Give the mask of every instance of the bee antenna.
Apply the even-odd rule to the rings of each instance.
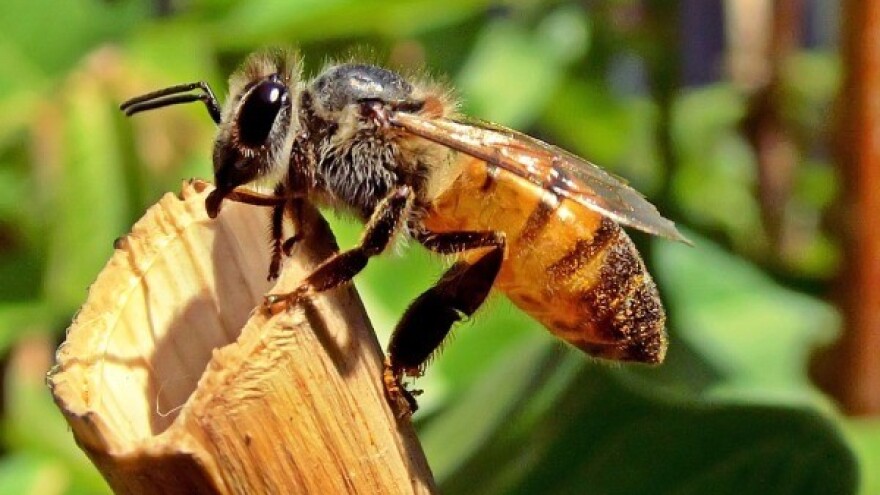
[[[205,81],[190,83],[173,86],[139,96],[130,99],[120,104],[120,109],[128,116],[141,112],[167,106],[200,101],[204,103],[211,117],[218,125],[221,121],[221,109],[218,101],[210,87]],[[201,93],[188,93],[194,90],[201,90]]]

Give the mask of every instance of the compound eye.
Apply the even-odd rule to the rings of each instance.
[[[273,125],[282,107],[288,98],[288,90],[285,85],[275,80],[271,79],[260,83],[252,89],[243,102],[237,119],[238,135],[241,142],[247,146],[256,147],[264,144],[268,138]]]

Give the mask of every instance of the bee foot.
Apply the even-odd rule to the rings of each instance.
[[[383,374],[383,382],[387,398],[398,419],[409,417],[418,410],[418,405],[416,397],[422,394],[423,390],[408,390],[401,380],[402,376],[395,369],[390,363],[390,359],[386,358]]]
[[[278,279],[280,271],[280,263],[273,260],[270,266],[269,271],[267,277],[267,281],[272,282]],[[267,294],[266,298],[270,297]]]
[[[268,294],[264,296],[262,306],[265,311],[274,316],[295,306],[297,302],[305,296],[307,291],[304,289],[298,289],[292,292],[283,294]]]
[[[198,192],[200,193],[213,186],[210,182],[197,178],[191,178],[186,182],[191,186]]]

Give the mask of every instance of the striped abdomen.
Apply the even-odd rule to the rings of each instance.
[[[479,160],[464,157],[465,162],[462,173],[453,185],[436,198],[425,222],[426,227],[435,232],[462,230],[480,231],[491,230],[503,232],[507,239],[507,253],[496,284],[514,303],[548,328],[554,334],[591,355],[610,359],[654,363],[662,361],[666,352],[665,315],[655,286],[630,238],[616,223],[570,200],[561,198],[509,173],[489,167]],[[465,259],[480,253],[464,253]]]

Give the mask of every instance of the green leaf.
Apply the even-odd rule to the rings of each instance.
[[[218,47],[241,50],[268,43],[289,42],[293,35],[300,42],[311,40],[326,40],[334,38],[375,35],[391,38],[403,38],[428,29],[433,29],[459,22],[479,13],[489,5],[488,0],[450,0],[442,3],[426,0],[387,1],[373,0],[307,0],[298,2],[294,9],[288,0],[263,0],[258,2],[240,2],[209,29],[208,34]]]
[[[6,445],[18,452],[23,452],[64,466],[68,492],[85,493],[107,493],[106,483],[84,453],[75,443],[69,427],[46,389],[45,380],[47,357],[43,354],[49,352],[50,341],[40,337],[23,342],[8,367],[4,379],[4,415],[2,419],[3,432]]]
[[[807,410],[759,406],[729,405],[707,405],[689,401],[668,401],[643,395],[632,390],[617,375],[617,371],[600,366],[583,366],[566,387],[564,395],[540,416],[512,413],[471,457],[471,461],[443,483],[444,492],[461,494],[530,493],[562,494],[591,493],[616,494],[647,493],[657,494],[754,493],[796,494],[852,493],[858,481],[855,460],[835,429],[823,416]],[[524,399],[523,410],[529,410],[528,401]]]
[[[697,89],[689,90],[677,98],[672,109],[672,131],[678,165],[672,184],[675,198],[687,215],[694,223],[721,230],[731,237],[740,252],[756,251],[765,244],[759,209],[754,197],[756,167],[751,149],[739,132],[739,126],[746,109],[746,99],[730,84],[718,84]]]
[[[622,99],[617,97],[604,84],[576,79],[571,79],[562,83],[548,104],[540,120],[542,129],[547,129],[558,141],[553,143],[629,179],[637,190],[648,195],[659,186],[662,171],[659,167],[653,129],[657,124],[656,106],[648,100],[639,98]]]
[[[18,452],[0,459],[0,493],[7,494],[30,495],[59,495],[65,493],[71,478],[62,464],[28,453]]]
[[[205,80],[211,83],[219,97],[223,97],[226,74],[219,74],[215,62],[215,48],[199,32],[201,26],[185,19],[176,19],[162,24],[150,25],[133,33],[127,44],[127,59],[139,70],[147,74],[168,79],[168,85],[186,81]],[[204,112],[204,107],[198,110],[209,120]],[[186,46],[188,50],[180,50],[180,46]]]
[[[537,34],[541,43],[554,59],[567,61],[573,61],[585,55],[589,49],[591,32],[590,20],[583,8],[576,5],[563,5],[551,12],[541,21],[537,28]]]
[[[58,322],[58,314],[44,302],[36,301],[26,301],[28,302],[0,303],[0,356],[5,356],[9,349],[21,339],[31,335],[51,332],[55,329]]]
[[[433,473],[438,480],[444,480],[465,464],[507,420],[517,404],[521,401],[530,385],[534,371],[546,360],[548,346],[538,344],[533,340],[509,349],[501,359],[468,388],[467,392],[450,397],[443,412],[419,428],[419,437],[430,463]]]
[[[443,351],[436,360],[435,366],[449,382],[450,386],[457,391],[467,390],[482,375],[503,365],[515,348],[521,350],[526,346],[546,347],[557,341],[548,331],[516,307],[500,293],[495,292],[475,316],[456,326],[447,342],[444,343]]]
[[[864,495],[871,495],[880,493],[880,420],[873,418],[848,418],[840,422],[846,436],[860,461],[861,471],[860,493]]]
[[[34,66],[39,67],[46,74],[56,74],[70,68],[87,52],[99,44],[121,36],[129,31],[133,24],[147,15],[148,7],[146,3],[133,1],[99,2],[88,0],[66,0],[62,2],[51,0],[4,0],[0,5],[0,46],[4,39],[22,48],[22,53]]]
[[[537,37],[516,24],[508,22],[498,22],[487,27],[478,39],[467,61],[457,77],[457,87],[462,93],[467,111],[470,115],[516,128],[525,126],[533,119],[551,98],[562,76],[565,61]]]
[[[593,82],[573,78],[561,84],[550,101],[540,123],[560,139],[559,145],[605,166],[617,162],[628,147],[632,129],[630,118],[627,114],[626,102],[616,97],[604,86]]]
[[[807,125],[824,130],[829,126],[828,112],[838,92],[843,75],[840,57],[836,52],[804,51],[789,57],[781,67],[784,89],[782,96],[784,105],[783,110],[799,124]]]
[[[717,246],[693,233],[686,233],[695,243],[694,247],[657,240],[655,247],[656,276],[662,283],[666,299],[675,310],[673,346],[676,339],[684,340],[724,377],[718,384],[729,393],[797,401],[818,399],[817,393],[809,381],[806,370],[810,352],[821,344],[828,343],[836,336],[839,323],[836,312],[829,304],[780,286],[754,266],[723,251]]]
[[[3,62],[0,66],[0,115],[5,115],[0,121],[0,147],[4,147],[10,142],[14,143],[13,138],[25,129],[34,113],[45,89],[48,85],[47,79],[28,57],[27,47],[18,45],[0,34],[0,58]]]
[[[40,296],[40,283],[43,273],[42,259],[34,252],[9,252],[0,257],[0,304],[9,301],[26,301],[36,299]]]
[[[49,257],[45,289],[48,299],[61,310],[72,311],[84,301],[87,288],[113,252],[112,240],[128,231],[128,214],[126,208],[126,190],[118,139],[115,126],[116,113],[115,102],[109,101],[99,81],[77,79],[67,89],[65,141],[65,160],[58,174],[51,214],[52,223],[49,245]]]

